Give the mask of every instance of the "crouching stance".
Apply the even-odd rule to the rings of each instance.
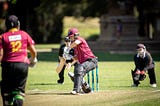
[[[28,66],[34,67],[33,66],[36,64],[37,60],[37,53],[34,46],[34,42],[30,36],[25,32],[21,30],[19,30],[20,24],[20,23],[17,17],[13,15],[12,15],[8,17],[7,18],[5,23],[7,28],[7,32],[3,33],[0,38],[0,56],[2,71],[1,91],[1,95],[3,100],[3,106],[22,106],[25,94],[25,87],[28,75]],[[28,59],[27,50],[28,49],[31,55],[31,57],[32,58]]]
[[[59,64],[56,69],[57,74],[58,72],[59,80],[57,80],[58,85],[59,84],[63,84],[64,80],[64,72],[66,68],[69,69],[70,67],[68,66],[73,65],[77,62],[76,61],[74,58],[74,49],[71,49],[68,54],[63,55],[64,53],[63,54],[65,47],[70,45],[70,41],[69,37],[65,37],[64,40],[64,44],[61,45],[59,51]]]
[[[66,43],[62,51],[62,55],[60,59],[60,62],[57,68],[56,67],[56,72],[59,73],[60,73],[65,70],[65,69],[69,71],[72,65],[73,66],[77,66],[78,62],[76,57],[74,55],[74,49],[72,49],[68,50],[68,52],[67,53],[63,51],[66,51],[67,51],[66,49],[68,49],[68,46],[69,48],[71,42],[70,41],[69,37],[65,37],[65,43]],[[82,92],[87,93],[91,92],[91,89],[85,80],[83,78],[82,86],[81,84]],[[68,76],[70,77],[73,82],[74,82],[75,77],[74,74],[75,73],[69,72],[68,71]]]
[[[82,81],[83,83],[83,78],[86,74],[87,73],[92,70],[97,66],[98,61],[97,57],[93,54],[87,43],[83,38],[79,36],[79,32],[78,29],[74,28],[70,28],[68,32],[68,36],[71,40],[71,44],[68,48],[64,53],[67,53],[69,49],[74,48],[76,57],[77,57],[78,62],[79,63],[75,64],[74,73],[74,84],[73,91],[71,91],[71,94],[79,94],[81,89]]]
[[[134,57],[135,68],[133,72],[133,70],[131,71],[133,80],[133,85],[131,86],[136,87],[140,84],[140,81],[143,81],[146,77],[146,73],[147,71],[149,76],[150,82],[151,87],[157,87],[156,82],[155,69],[155,65],[152,58],[150,53],[147,51],[145,46],[143,45],[145,44],[138,44],[137,47],[137,53]]]

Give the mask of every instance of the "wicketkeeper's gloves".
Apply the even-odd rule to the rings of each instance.
[[[37,61],[38,61],[36,57],[34,58],[29,58],[30,63],[29,66],[30,67],[34,67],[36,65]]]
[[[143,81],[146,77],[145,72],[143,69],[140,74],[139,81]]]
[[[143,69],[142,71],[138,70],[135,72],[134,79],[134,80],[138,81],[142,81],[146,78],[145,71]]]
[[[134,75],[134,77],[133,77],[135,81],[139,81],[140,74],[140,70],[137,70]]]

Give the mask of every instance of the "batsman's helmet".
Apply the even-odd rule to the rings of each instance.
[[[77,28],[72,28],[70,29],[69,29],[68,33],[68,37],[74,36],[75,37],[79,36],[79,32]]]
[[[17,16],[13,15],[11,15],[7,17],[5,23],[5,24],[7,28],[7,29],[16,28],[14,27],[19,27],[20,25],[20,23]]]

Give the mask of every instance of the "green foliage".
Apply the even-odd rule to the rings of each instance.
[[[91,1],[87,0],[77,1],[64,1],[66,0],[59,1],[41,0],[40,6],[39,6],[35,9],[37,14],[37,18],[36,20],[38,24],[38,27],[36,32],[38,33],[37,36],[36,34],[37,38],[35,38],[36,42],[41,43],[58,43],[60,42],[62,33],[64,33],[63,30],[66,31],[66,30],[62,28],[66,26],[63,26],[63,18],[66,16],[73,16],[79,18],[79,17],[83,17],[84,21],[87,17],[99,17],[100,15],[101,14],[105,12],[106,14],[107,1],[103,2],[98,2],[98,6],[97,3],[95,0]],[[95,32],[93,28],[92,31],[89,26],[88,28],[87,23],[85,23],[86,26],[79,28],[83,36],[83,34],[88,36],[92,35],[93,34],[98,34],[93,32]],[[75,26],[71,23],[68,23],[69,26],[71,27]],[[78,27],[79,24],[74,25],[77,27]],[[99,29],[99,26],[95,28]],[[85,29],[85,34],[83,33],[84,31]],[[63,34],[66,35],[66,34],[67,33]],[[67,32],[68,30],[67,28]],[[88,30],[89,28],[89,32]],[[102,11],[104,12],[101,12]],[[91,34],[90,33],[91,31]],[[38,38],[40,39],[37,39]]]
[[[78,28],[80,35],[81,36],[86,39],[88,39],[94,35],[98,35],[96,36],[98,37],[100,33],[99,23],[99,19],[98,17],[94,18],[86,18],[85,21],[82,17],[80,18],[68,17],[64,17],[63,23],[64,22],[63,38],[68,34],[68,30],[72,27],[74,27]]]
[[[90,35],[87,39],[89,41],[96,41],[99,37],[99,35],[97,34],[92,34],[94,35]]]

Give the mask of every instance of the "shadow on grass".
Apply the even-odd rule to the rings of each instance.
[[[59,85],[56,83],[35,83],[33,84],[29,84],[32,85]]]
[[[112,54],[107,52],[95,52],[94,54],[97,56],[99,61],[133,61],[133,58],[134,54],[115,54],[117,53]],[[51,61],[55,62],[53,61],[57,62],[58,60],[58,52],[38,52],[38,60],[41,61]],[[152,54],[153,60],[156,61],[160,61],[160,53],[156,53],[158,54]]]
[[[26,94],[28,95],[72,95],[72,94],[68,92],[69,93],[65,92],[49,92],[43,91],[45,92],[37,92],[33,93],[35,92],[31,93]]]

